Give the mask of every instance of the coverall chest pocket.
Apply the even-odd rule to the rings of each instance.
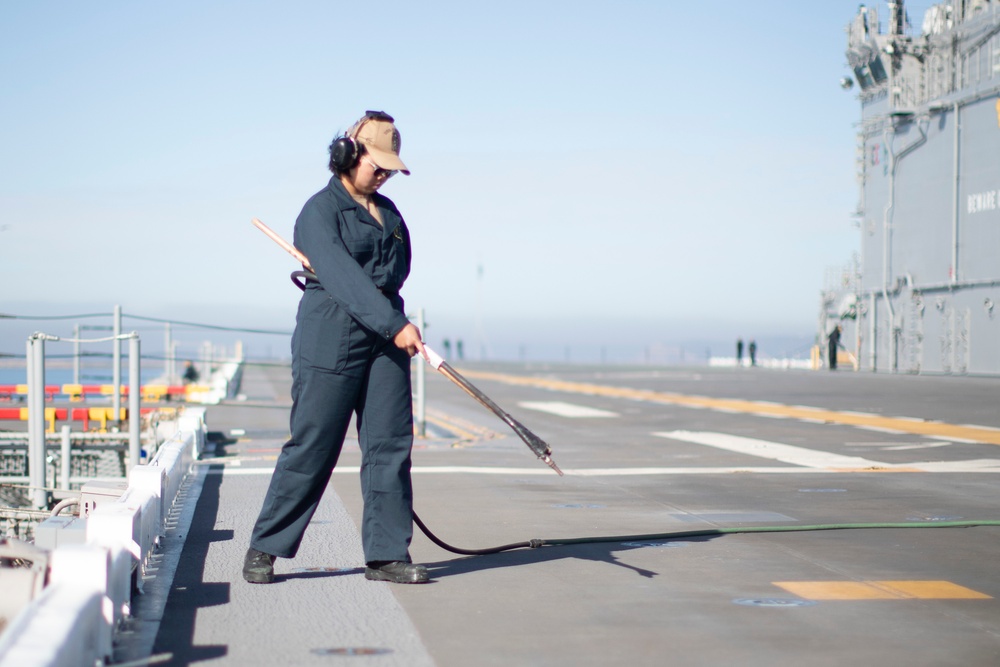
[[[376,236],[371,226],[359,221],[354,211],[346,211],[344,215],[341,227],[341,237],[348,252],[360,266],[368,269],[375,255],[376,245]]]
[[[321,370],[338,373],[343,371],[348,363],[352,337],[358,336],[357,325],[342,307],[319,290],[308,290],[307,295],[307,302],[303,304],[303,310],[299,324],[299,359],[304,365]]]

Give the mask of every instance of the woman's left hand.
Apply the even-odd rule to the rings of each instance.
[[[393,343],[399,348],[407,351],[408,354],[411,358],[419,352],[426,358],[422,341],[421,333],[417,327],[411,323],[407,323],[393,338]]]

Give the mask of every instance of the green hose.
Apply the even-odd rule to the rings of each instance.
[[[484,549],[461,549],[448,544],[436,537],[414,512],[414,521],[427,537],[440,547],[453,553],[464,555],[488,555],[521,548],[537,548],[545,546],[561,546],[581,544],[662,540],[671,540],[732,534],[794,532],[859,529],[948,528],[960,528],[982,526],[1000,526],[1000,521],[990,520],[904,522],[906,523],[855,523],[782,526],[758,526],[719,528],[663,533],[557,539],[537,539]]]
[[[720,528],[655,534],[538,540],[540,546],[549,546],[579,544],[627,541],[667,540],[730,534],[753,533],[792,532],[856,529],[934,528],[946,528],[988,526],[1000,526],[1000,521],[942,521],[938,522],[873,523],[820,524],[812,525],[780,526],[759,526]]]

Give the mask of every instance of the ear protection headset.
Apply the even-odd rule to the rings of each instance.
[[[362,118],[343,135],[335,139],[329,148],[331,157],[330,164],[339,172],[346,172],[356,165],[361,155],[361,147],[356,138],[365,123],[371,120],[378,120],[390,122],[394,122],[393,117],[383,111],[377,111],[367,110]]]

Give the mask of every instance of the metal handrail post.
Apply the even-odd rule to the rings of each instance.
[[[164,371],[163,375],[166,384],[173,384],[174,371],[173,367],[171,350],[172,346],[171,339],[171,323],[165,323],[164,356]]]
[[[71,427],[68,425],[63,425],[61,429],[61,446],[60,477],[59,488],[63,490],[70,490],[71,458]]]
[[[120,424],[121,418],[121,347],[119,337],[121,333],[121,305],[115,305],[113,319],[113,416],[114,422]]]
[[[80,360],[81,350],[81,345],[79,340],[80,336],[80,324],[75,324],[73,330],[73,384],[80,384],[81,366]]]
[[[45,426],[45,384],[44,361],[44,338],[42,334],[36,333],[29,337],[27,344],[28,358],[28,426],[29,438],[28,457],[30,496],[35,509],[46,509],[48,504],[46,485]]]
[[[207,384],[210,377],[212,358],[212,345],[210,341],[203,341],[200,350],[201,363],[200,376],[200,382],[203,384]]]
[[[140,443],[140,428],[141,424],[140,403],[141,398],[140,379],[140,340],[137,332],[132,332],[129,341],[129,463],[129,470],[140,463],[141,448]]]
[[[416,367],[416,386],[415,397],[416,407],[415,414],[416,435],[423,438],[426,434],[426,389],[425,364],[418,359]],[[423,336],[425,324],[424,309],[420,308],[417,312],[417,326]]]
[[[178,345],[179,345],[178,341],[172,340],[169,348],[170,378],[170,385],[179,382],[179,376],[177,372],[177,366],[176,361]]]
[[[37,384],[34,377],[34,336],[28,336],[26,343],[26,377],[28,390],[26,395],[28,414],[27,426],[28,436],[27,462],[30,487],[35,487],[36,475],[34,462],[36,457],[35,451],[38,446],[38,435],[35,431],[34,416],[37,412],[35,394]],[[34,498],[32,489],[30,495]]]

